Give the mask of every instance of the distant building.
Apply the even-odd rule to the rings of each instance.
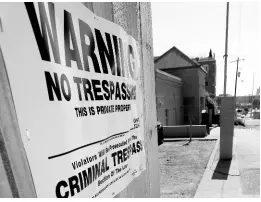
[[[206,71],[207,72],[205,80],[205,88],[208,93],[209,93],[211,97],[215,97],[216,95],[216,62],[215,55],[213,58],[212,52],[210,49],[209,56],[210,57],[204,58],[195,58],[194,61],[200,64]]]
[[[251,95],[245,96],[236,96],[236,104],[241,105],[246,105],[250,107],[251,107],[252,103],[252,101],[256,100],[254,99],[260,100],[260,94],[258,95],[253,95],[253,98]],[[217,102],[220,106],[221,105],[221,101],[220,98],[224,96],[222,94],[216,97],[217,98]],[[231,95],[226,95],[229,96],[233,96]]]
[[[260,95],[260,87],[259,87],[256,92],[256,95]]]
[[[189,124],[189,117],[192,117],[192,124],[201,124],[201,110],[205,108],[205,82],[206,70],[202,68],[200,64],[190,58],[178,49],[176,47],[172,47],[172,48],[159,57],[154,60],[155,68],[163,71],[167,73],[175,76],[181,78],[183,84],[182,93],[184,109],[184,124]]]
[[[259,99],[260,101],[260,95],[253,95],[253,98],[250,94],[249,96],[237,96],[236,98],[236,102],[240,104],[244,104],[253,103],[251,102],[255,99]]]

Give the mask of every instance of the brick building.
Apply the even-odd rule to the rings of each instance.
[[[207,72],[202,68],[200,64],[190,58],[174,46],[169,50],[159,57],[154,60],[156,70],[159,69],[172,75],[178,77],[182,80],[183,84],[182,93],[184,109],[183,123],[188,125],[189,121],[189,116],[191,115],[193,124],[201,124],[201,111],[205,106],[205,101],[204,97],[205,93],[205,77]]]
[[[206,71],[207,72],[205,80],[205,87],[206,91],[210,94],[210,96],[214,98],[216,95],[216,61],[215,57],[212,56],[212,52],[210,49],[209,57],[203,58],[195,58],[194,61],[200,64]]]

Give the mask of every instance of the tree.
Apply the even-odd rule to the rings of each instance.
[[[209,58],[210,58],[214,57],[212,55],[212,50],[210,48],[209,54]]]

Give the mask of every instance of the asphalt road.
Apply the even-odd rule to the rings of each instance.
[[[235,128],[234,134],[236,138],[236,148],[237,154],[238,164],[240,175],[242,194],[248,197],[260,197],[260,120],[245,119],[246,128]]]

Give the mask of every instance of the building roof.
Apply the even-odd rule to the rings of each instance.
[[[198,68],[206,74],[207,73],[205,69],[196,61],[195,61],[190,58],[177,48],[174,45],[173,47],[160,56],[155,56],[154,58],[154,62],[155,66],[158,65],[158,61],[159,62],[166,57],[170,56],[168,55],[172,53],[173,53],[179,57],[184,61],[187,62],[187,65],[183,66],[185,65],[178,64],[174,66],[169,66],[167,69],[185,69]],[[155,67],[158,69],[165,69],[167,68],[159,68]]]
[[[178,77],[168,73],[160,70],[158,69],[156,69],[156,72],[164,75],[168,77],[176,80],[182,82],[182,79]]]
[[[198,63],[205,62],[216,62],[216,59],[212,57],[213,58],[207,57],[205,58],[197,58],[191,59],[194,61]]]
[[[160,57],[161,56],[155,56],[154,59],[154,63],[156,59]]]
[[[154,57],[154,62],[156,63],[160,60],[166,55],[171,52],[174,52],[188,62],[192,65],[195,66],[200,66],[200,64],[195,61],[194,61],[191,59],[181,51],[177,48],[174,45],[173,47],[160,56],[158,57]]]
[[[180,78],[165,72],[158,69],[155,69],[155,73],[156,85],[163,82],[165,84],[163,85],[168,85],[176,87],[180,87],[180,89],[183,85],[184,84],[182,79]]]

